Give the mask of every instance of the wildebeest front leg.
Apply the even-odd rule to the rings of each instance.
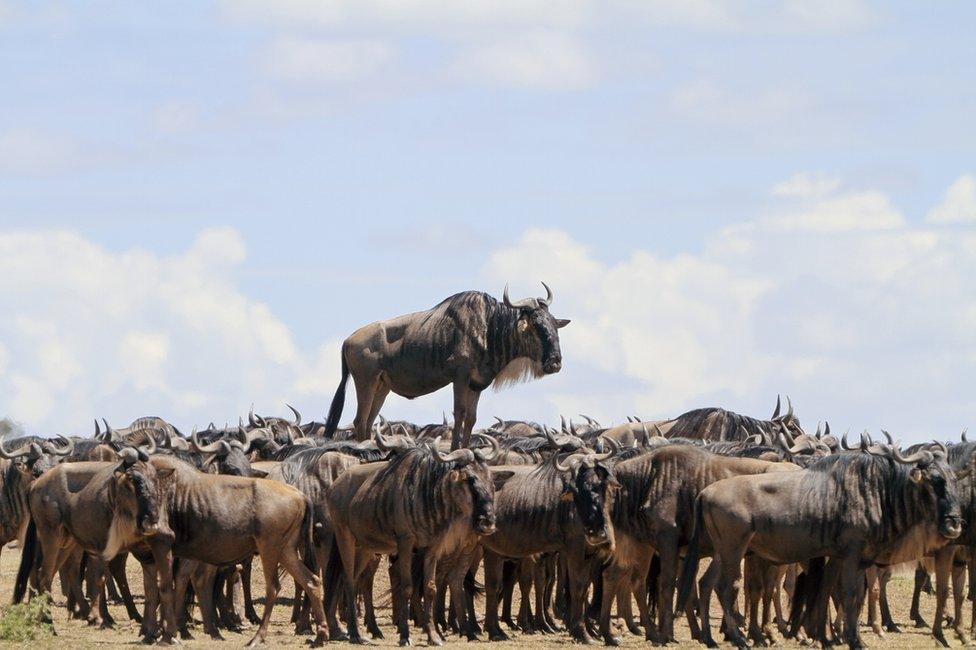
[[[412,565],[414,548],[412,542],[407,538],[398,539],[397,558],[395,565],[400,602],[403,603],[399,609],[396,622],[399,638],[398,643],[402,646],[410,645],[409,626],[409,604],[413,595],[412,572]]]
[[[936,608],[932,628],[933,636],[939,644],[945,647],[949,645],[944,635],[943,626],[945,607],[949,589],[949,578],[952,566],[952,561],[955,551],[955,546],[945,546],[935,554],[935,569],[936,579],[935,583],[936,597]]]
[[[910,617],[916,628],[921,628],[928,627],[928,625],[921,616],[919,608],[920,595],[923,589],[925,583],[928,578],[928,573],[920,562],[916,569],[915,574],[913,594],[910,610]]]
[[[436,596],[437,588],[436,582],[438,557],[434,552],[429,551],[424,559],[423,578],[423,600],[424,618],[423,622],[428,639],[428,644],[439,646],[445,642],[437,630],[434,615],[434,605],[437,600]]]
[[[477,407],[481,392],[476,391],[470,387],[470,373],[466,372],[454,381],[454,426],[452,434],[452,450],[469,446],[471,433],[473,429],[477,415]]]
[[[508,636],[500,627],[498,616],[498,606],[502,583],[502,559],[491,551],[485,550],[483,558],[486,602],[485,617],[485,628],[489,636],[489,641],[508,641]]]
[[[162,623],[162,635],[159,641],[163,644],[172,644],[177,635],[177,630],[175,613],[173,567],[173,557],[169,540],[162,539],[152,541],[151,546],[157,572],[160,608]]]
[[[965,644],[966,640],[964,626],[962,620],[962,606],[965,596],[965,582],[966,566],[963,564],[958,564],[953,563],[952,572],[953,612],[953,624],[954,630],[958,638]]]

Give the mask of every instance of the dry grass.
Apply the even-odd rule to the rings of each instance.
[[[138,625],[127,620],[123,607],[112,605],[109,609],[118,622],[114,630],[101,630],[88,627],[83,621],[67,620],[59,587],[56,582],[55,587],[53,614],[57,637],[20,644],[0,641],[0,647],[29,646],[33,648],[100,648],[137,644]],[[882,640],[866,628],[863,635],[865,642],[874,647],[895,648],[922,648],[935,647],[928,631],[911,629],[907,620],[911,594],[911,577],[895,577],[888,588],[896,620],[904,629],[904,634],[889,634]],[[289,578],[285,578],[282,593],[274,612],[268,643],[276,647],[305,647],[309,637],[298,637],[293,634],[289,621],[293,588]],[[493,648],[521,647],[538,648],[571,644],[568,635],[522,635],[511,631],[512,641],[492,644]],[[18,549],[7,547],[0,557],[0,602],[9,602],[20,554]],[[188,648],[225,647],[241,647],[250,639],[254,628],[249,628],[244,635],[223,632],[226,640],[222,642],[210,641],[199,626],[193,630],[196,640],[182,642]],[[386,609],[379,612],[379,619],[387,639],[373,642],[380,647],[396,646],[396,635],[389,622],[390,612]],[[131,559],[128,566],[130,583],[135,593],[141,594],[141,574],[135,561]],[[687,627],[682,620],[677,632],[681,647],[702,648],[689,638]],[[623,633],[621,647],[648,647],[643,639]],[[931,622],[935,598],[925,595],[923,602],[923,615]],[[255,562],[255,597],[263,596],[263,582],[259,568]],[[384,566],[377,574],[378,590],[386,589]],[[411,633],[415,644],[425,645],[425,638],[419,629]],[[449,636],[447,647],[467,644]],[[783,647],[800,647],[791,641]],[[136,596],[137,604],[141,609],[141,596]],[[968,612],[970,605],[967,601],[964,611]],[[715,603],[713,612],[720,611]],[[257,606],[260,615],[262,603]],[[961,645],[956,639],[954,645]]]

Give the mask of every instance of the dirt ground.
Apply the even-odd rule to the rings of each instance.
[[[102,630],[89,627],[82,621],[68,620],[64,608],[59,586],[56,581],[54,620],[58,636],[50,641],[29,644],[33,647],[68,648],[99,648],[137,644],[138,625],[128,620],[121,605],[112,605],[109,609],[118,622],[114,630]],[[878,648],[926,648],[936,646],[928,630],[916,630],[907,623],[912,585],[909,577],[894,577],[889,586],[889,596],[896,621],[904,629],[902,634],[887,634],[882,640],[866,628],[863,633],[864,641],[870,646]],[[310,637],[296,637],[289,622],[293,590],[290,578],[283,579],[282,595],[275,608],[269,638],[269,647],[304,647]],[[0,602],[9,603],[20,556],[18,548],[6,547],[0,557]],[[509,632],[512,641],[495,644],[491,647],[522,647],[537,648],[570,644],[572,640],[564,633],[553,635],[521,635],[517,632]],[[195,640],[181,642],[187,647],[240,647],[248,642],[255,628],[249,627],[243,635],[224,631],[225,641],[216,643],[204,635],[198,625],[193,631]],[[378,647],[396,646],[396,634],[390,623],[390,610],[382,607],[378,614],[386,639],[372,642]],[[131,559],[128,566],[130,584],[136,596],[137,607],[142,608],[142,578],[136,562]],[[263,581],[259,566],[255,562],[254,593],[258,598],[257,608],[260,615],[263,605]],[[690,640],[686,625],[682,620],[677,629],[680,647],[695,648],[704,647]],[[642,638],[627,634],[625,628],[621,635],[621,647],[648,646]],[[931,623],[935,597],[923,596],[923,616]],[[377,574],[377,590],[386,590],[384,566]],[[427,641],[420,630],[415,630],[412,634],[414,645],[424,645]],[[448,635],[446,647],[467,644]],[[970,602],[964,605],[964,619],[968,621]],[[801,647],[796,642],[781,644],[785,647]],[[957,639],[949,639],[954,646],[962,645]],[[720,611],[716,602],[712,612]],[[483,612],[483,602],[477,609]],[[0,642],[0,646],[14,645]]]

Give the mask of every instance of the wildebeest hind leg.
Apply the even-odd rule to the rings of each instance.
[[[302,560],[294,545],[288,545],[284,550],[280,559],[281,564],[308,598],[312,614],[316,624],[316,635],[312,642],[313,647],[322,646],[328,639],[326,619],[324,611],[323,600],[324,595],[322,579],[308,568]],[[262,624],[266,628],[265,621],[270,620],[270,612],[274,597],[269,592]],[[262,552],[262,566],[267,577],[270,562],[265,564]]]
[[[389,387],[385,387],[381,382],[381,378],[378,372],[361,377],[354,375],[357,399],[357,411],[354,422],[357,440],[362,441],[369,439],[371,427],[376,416],[379,412],[389,391]]]

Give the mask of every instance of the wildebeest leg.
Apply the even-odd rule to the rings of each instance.
[[[123,553],[118,555],[109,562],[108,566],[115,583],[118,587],[124,605],[129,619],[137,622],[141,622],[141,616],[133,601],[125,570],[125,566],[129,555],[128,553]]]
[[[497,555],[486,549],[484,553],[483,561],[486,599],[485,620],[485,629],[489,636],[489,641],[503,641],[508,640],[508,636],[501,628],[498,618],[498,604],[502,581],[502,559]]]
[[[752,641],[754,646],[765,647],[767,643],[759,624],[759,603],[762,593],[764,567],[762,559],[755,556],[750,556],[745,558],[744,567],[744,589],[745,601],[748,608],[748,636]]]
[[[154,643],[159,634],[157,616],[159,605],[159,595],[156,566],[153,562],[140,561],[143,574],[144,600],[143,618],[140,628],[141,643],[148,644]]]
[[[556,622],[556,617],[565,619],[568,615],[565,562],[559,561],[559,555],[554,553],[544,556],[544,562],[539,563],[544,567],[545,577],[544,604],[544,619],[551,629],[557,631],[562,629]]]
[[[297,538],[294,543],[287,544],[281,553],[280,564],[291,576],[294,581],[309,598],[312,614],[316,624],[316,633],[311,645],[315,647],[322,646],[328,640],[327,627],[323,603],[324,596],[322,579],[308,568],[297,552]],[[259,547],[264,571],[267,577],[269,567],[273,567],[276,576],[279,560],[273,557],[267,562],[263,559],[268,553],[268,549]],[[271,596],[269,592],[270,597],[266,604],[262,625],[267,629],[267,623],[270,619],[271,606],[277,594]],[[280,540],[274,540],[271,545],[278,545]]]
[[[478,403],[480,396],[480,392],[476,391],[470,387],[470,372],[465,371],[453,382],[454,408],[454,425],[452,435],[452,450],[469,446],[471,433],[475,423]]]
[[[673,616],[674,612],[674,598],[679,560],[677,536],[669,533],[661,536],[655,546],[660,559],[660,573],[658,580],[657,602],[659,622],[658,634],[660,642],[667,643],[674,640]]]
[[[161,618],[163,623],[160,642],[164,644],[172,644],[177,635],[175,613],[173,574],[173,557],[169,539],[162,538],[154,540],[150,543],[157,572]]]
[[[216,584],[217,567],[201,562],[193,561],[194,568],[191,573],[194,589],[197,595],[198,603],[204,628],[204,632],[214,639],[222,639],[219,629],[217,607],[215,599],[218,594]]]
[[[424,630],[427,634],[427,645],[444,645],[444,639],[437,630],[437,626],[434,621],[434,603],[437,593],[437,555],[432,549],[428,549],[427,554],[424,558],[424,582],[423,586],[424,602]]]
[[[265,583],[265,603],[261,623],[255,635],[248,644],[249,648],[265,642],[273,608],[280,588],[280,581],[278,575],[278,569],[279,561],[278,554],[275,550],[263,549],[260,555]]]
[[[547,634],[555,633],[559,628],[556,624],[552,609],[553,605],[553,591],[557,568],[555,554],[548,554],[534,560],[532,564],[533,588],[535,599],[534,628],[538,631]]]
[[[409,618],[408,608],[413,594],[412,573],[412,565],[414,550],[413,544],[410,539],[403,537],[398,540],[397,557],[395,568],[397,575],[399,596],[403,604],[396,623],[399,637],[398,644],[403,645],[410,645]]]
[[[378,370],[362,376],[353,374],[357,398],[357,411],[354,421],[357,440],[362,441],[369,439],[373,421],[379,412],[390,389],[384,385]]]
[[[365,642],[360,635],[357,612],[357,564],[357,552],[352,534],[347,530],[335,530],[335,541],[341,561],[345,582],[346,604],[347,613],[346,620],[349,642],[361,644]],[[395,619],[399,617],[398,605],[397,601],[398,595],[395,585],[393,591]]]
[[[502,559],[499,588],[501,604],[501,615],[500,620],[510,629],[514,630],[521,629],[525,631],[522,618],[526,595],[522,592],[520,611],[517,624],[512,615],[515,585],[522,579],[522,573],[525,569],[524,560]]]
[[[746,639],[739,628],[735,609],[736,595],[740,588],[742,579],[741,566],[742,560],[752,535],[748,533],[729,540],[730,546],[723,548],[720,556],[716,552],[716,560],[719,564],[720,575],[718,593],[723,612],[724,628],[732,644],[742,648],[746,646]]]
[[[839,585],[840,597],[839,602],[843,609],[843,632],[845,641],[849,648],[863,648],[858,626],[858,621],[865,594],[865,582],[864,571],[859,568],[861,549],[853,549],[842,560]]]
[[[922,628],[929,626],[920,615],[919,606],[920,595],[925,582],[928,578],[928,574],[922,563],[919,563],[915,572],[914,588],[910,610],[910,619],[914,624],[916,628]]]
[[[380,556],[372,555],[366,561],[366,565],[359,579],[359,591],[362,595],[364,608],[364,621],[366,629],[373,639],[383,639],[384,636],[377,623],[375,609],[373,599],[373,589],[374,577],[380,562]]]
[[[965,595],[965,576],[966,568],[965,564],[957,564],[953,563],[952,570],[953,614],[953,624],[954,630],[958,638],[965,644],[966,640],[964,626],[962,620],[962,606]]]
[[[611,622],[611,612],[614,601],[622,591],[622,585],[629,578],[631,571],[629,566],[623,564],[623,554],[615,554],[609,565],[605,567],[602,573],[602,599],[600,604],[599,623],[599,633],[606,645],[614,646],[619,645],[620,640],[614,633]]]
[[[867,589],[868,610],[867,621],[868,625],[876,635],[883,637],[884,633],[881,626],[878,614],[878,610],[880,594],[879,573],[878,568],[874,564],[865,570]]]
[[[936,607],[932,629],[933,636],[944,648],[949,645],[944,635],[943,626],[945,607],[949,589],[949,578],[952,567],[952,562],[955,552],[955,546],[946,546],[935,553],[935,575]]]
[[[719,579],[720,569],[719,563],[713,558],[698,582],[698,597],[697,602],[700,621],[701,636],[700,642],[708,647],[718,647],[711,634],[710,608],[711,596]]]
[[[252,594],[251,583],[253,557],[242,562],[241,569],[241,577],[244,605],[244,615],[247,620],[253,624],[259,624],[261,619],[257,614],[254,606]]]
[[[569,632],[575,643],[590,644],[591,640],[587,632],[584,617],[585,595],[589,581],[589,574],[583,548],[571,548],[564,553],[565,557],[567,584],[569,591],[567,602],[568,615],[566,621]]]
[[[532,586],[535,578],[536,564],[532,558],[524,558],[516,563],[512,562],[505,562],[506,566],[511,567],[513,571],[509,572],[513,578],[508,581],[511,585],[506,584],[506,603],[510,610],[514,588],[514,577],[517,573],[520,596],[520,601],[517,627],[513,626],[511,620],[507,621],[510,628],[519,629],[525,634],[532,634],[536,632],[533,622],[533,613],[531,604],[532,592]]]
[[[62,590],[68,597],[69,614],[72,610],[71,604],[75,606],[71,617],[87,621],[90,613],[90,604],[82,587],[82,568],[87,558],[85,552],[78,548],[72,552],[61,566],[59,572]]]
[[[194,565],[193,561],[181,560],[175,570],[174,575],[174,601],[176,609],[177,626],[181,639],[192,641],[193,637],[189,629],[192,619],[189,597],[189,584],[191,576],[191,571],[188,565]]]
[[[887,587],[892,575],[891,567],[887,567],[879,572],[879,598],[881,621],[885,630],[889,632],[900,633],[901,631],[893,619],[890,608],[887,593]]]
[[[776,639],[773,623],[774,614],[772,609],[775,601],[776,616],[780,615],[779,593],[786,567],[781,565],[775,565],[764,561],[765,568],[763,576],[762,629],[766,640],[771,643],[775,643]]]

